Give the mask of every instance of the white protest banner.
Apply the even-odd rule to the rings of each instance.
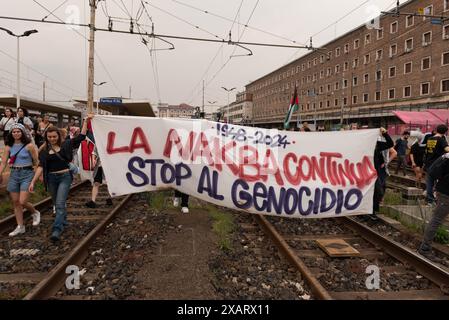
[[[272,130],[219,123],[203,120],[153,118],[122,116],[95,116],[92,123],[95,140],[108,184],[109,193],[113,196],[162,189],[170,187],[213,204],[249,212],[296,218],[319,218],[372,213],[373,196],[376,173],[373,163],[374,150],[379,133],[379,129],[367,130],[331,132],[296,132]]]

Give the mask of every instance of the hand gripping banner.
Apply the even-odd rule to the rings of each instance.
[[[172,188],[213,204],[248,212],[294,218],[319,218],[372,213],[374,185],[377,175],[373,163],[374,150],[379,133],[378,129],[366,130],[330,132],[297,132],[272,130],[213,122],[205,120],[171,119],[119,116],[96,116],[93,120],[93,132],[111,196]]]

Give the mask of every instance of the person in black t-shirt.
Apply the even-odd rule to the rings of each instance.
[[[399,170],[402,165],[403,175],[406,176],[406,158],[408,147],[408,139],[410,135],[410,131],[404,131],[404,132],[401,138],[397,139],[395,143],[395,149],[397,152],[397,165],[395,173],[398,174]]]
[[[436,129],[436,134],[428,139],[426,144],[425,159],[425,171],[427,171],[436,159],[437,159],[445,153],[449,152],[449,148],[448,143],[445,136],[448,131],[448,127],[445,125],[439,125]],[[430,175],[427,175],[426,184],[426,200],[429,205],[435,203],[435,198],[433,193],[434,189],[435,181]]]
[[[417,188],[421,188],[421,182],[423,174],[424,158],[426,146],[423,142],[424,136],[422,133],[419,133],[417,137],[417,141],[412,145],[410,153],[410,158],[413,170],[414,170],[416,178],[416,186]]]

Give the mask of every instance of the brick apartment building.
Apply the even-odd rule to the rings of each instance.
[[[397,121],[390,111],[397,110],[411,110],[415,111],[430,108],[449,108],[449,0],[410,0],[400,6],[400,13],[417,13],[424,9],[424,14],[448,17],[447,19],[432,19],[428,17],[400,15],[381,15],[377,28],[368,28],[365,24],[324,45],[322,49],[311,52],[247,85],[245,90],[253,96],[253,120],[256,125],[270,127],[282,124],[296,83],[300,104],[300,110],[294,114],[293,122],[299,114],[302,121],[312,121],[316,118],[319,125],[336,126],[343,118],[343,123],[356,122],[367,125],[386,125]]]

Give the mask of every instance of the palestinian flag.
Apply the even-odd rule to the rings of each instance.
[[[299,109],[299,102],[297,92],[297,88],[295,85],[295,88],[293,96],[291,100],[290,104],[286,117],[284,121],[284,129],[289,129],[290,122],[292,117],[293,113]]]

